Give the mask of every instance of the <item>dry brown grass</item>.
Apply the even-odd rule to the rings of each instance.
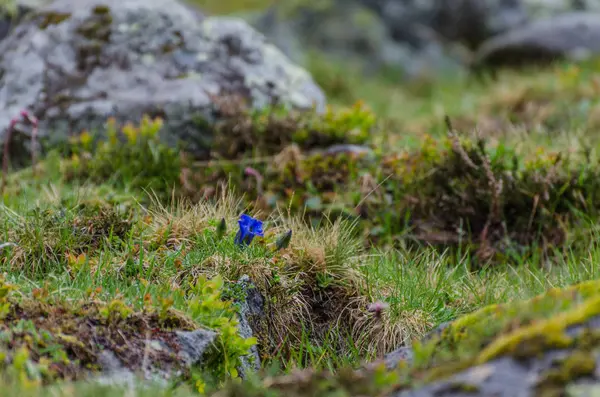
[[[223,190],[220,196],[213,201],[202,201],[193,205],[185,199],[179,200],[173,200],[171,204],[167,206],[162,204],[159,199],[153,198],[152,205],[148,210],[148,215],[145,219],[146,223],[144,234],[152,243],[159,244],[180,245],[185,242],[190,242],[209,226],[210,222],[216,219],[224,219],[229,226],[237,222],[238,212],[241,207],[241,200],[235,198],[231,191]]]
[[[202,261],[179,272],[171,282],[180,285],[191,282],[203,275],[212,276],[219,274],[231,282],[235,282],[243,275],[248,275],[265,298],[267,315],[257,323],[261,349],[268,356],[280,354],[285,356],[305,342],[306,333],[317,343],[322,343],[327,335],[339,335],[335,348],[341,353],[356,348],[364,354],[383,354],[417,334],[423,334],[429,323],[421,321],[424,315],[407,313],[400,321],[376,318],[367,309],[372,299],[369,295],[365,276],[359,268],[365,257],[364,247],[352,224],[338,220],[332,222],[326,219],[320,227],[313,227],[301,219],[280,211],[271,214],[267,220],[264,239],[254,242],[273,254],[258,257],[250,250],[214,253]],[[215,204],[204,202],[193,205],[179,203],[170,208],[160,207],[149,211],[147,228],[144,233],[153,244],[178,246],[198,243],[198,239],[215,219],[224,219],[231,229],[236,224],[241,204],[230,192],[225,192]],[[275,251],[275,240],[288,230],[292,230],[293,236],[289,247],[279,251]],[[229,231],[226,238],[230,238],[233,231]]]

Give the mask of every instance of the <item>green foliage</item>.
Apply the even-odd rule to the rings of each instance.
[[[195,183],[207,186],[225,178],[248,193],[248,204],[260,204],[263,210],[285,207],[317,221],[326,215],[332,217],[341,216],[360,219],[367,244],[405,246],[417,243],[472,252],[480,263],[510,261],[517,257],[549,253],[569,243],[567,230],[577,227],[582,235],[586,229],[581,215],[594,219],[600,207],[600,166],[595,149],[584,153],[562,154],[540,151],[525,156],[503,142],[491,146],[485,140],[456,135],[452,130],[448,137],[437,139],[426,135],[419,149],[401,153],[370,155],[362,152],[322,153],[306,154],[297,146],[289,146],[268,164],[256,164],[256,171],[262,176],[259,182],[237,175],[225,164],[221,169],[219,163],[197,173]]]
[[[72,148],[73,154],[66,171],[70,179],[77,180],[91,180],[97,183],[108,181],[115,183],[119,187],[152,192],[160,199],[167,200],[179,185],[179,179],[181,171],[181,162],[177,151],[161,142],[158,134],[162,126],[162,120],[158,118],[152,120],[146,115],[137,127],[130,123],[125,124],[119,132],[114,119],[108,120],[106,134],[108,139],[100,141],[94,148],[93,137],[87,132],[83,132],[73,143]]]
[[[200,323],[214,330],[218,333],[216,345],[217,354],[213,353],[203,366],[210,376],[220,382],[230,378],[238,378],[238,368],[242,365],[241,358],[249,354],[249,349],[257,343],[256,337],[243,338],[239,335],[238,328],[237,312],[230,301],[224,301],[222,297],[224,282],[220,275],[209,280],[206,276],[202,276],[197,279],[196,283],[190,292],[189,309],[190,316]],[[202,380],[198,379],[198,387],[202,386]]]
[[[218,240],[222,239],[225,235],[227,231],[227,227],[226,222],[224,218],[222,218],[217,227],[216,236],[216,237]]]
[[[59,267],[77,272],[83,268],[86,263],[86,252],[89,253],[103,246],[119,245],[125,240],[133,225],[130,212],[95,204],[89,205],[81,204],[71,208],[59,208],[35,209],[20,217],[12,218],[7,216],[4,223],[0,225],[0,230],[13,240],[16,246],[0,250],[0,263],[12,269],[21,269],[34,278],[42,277]],[[0,213],[10,214],[9,210],[5,208],[0,208]]]
[[[9,300],[10,295],[17,287],[7,282],[6,281],[4,276],[0,276],[0,320],[4,319],[9,314],[10,310],[11,304]]]
[[[351,107],[340,109],[329,107],[321,114],[315,111],[297,111],[281,105],[275,105],[260,109],[249,109],[241,98],[234,96],[218,98],[215,104],[221,116],[215,127],[215,140],[212,151],[212,157],[216,159],[234,159],[248,155],[260,156],[276,154],[290,144],[296,144],[306,150],[325,147],[336,144],[365,144],[376,128],[376,117],[364,102],[358,101]]]
[[[0,0],[0,15],[7,15],[10,17],[14,17],[18,12],[18,3],[14,0]]]
[[[147,335],[151,330],[168,345],[174,345],[171,329],[188,330],[196,328],[193,323],[217,332],[217,338],[202,367],[199,377],[186,378],[192,374],[184,374],[184,379],[193,380],[197,390],[203,389],[205,379],[220,384],[228,379],[237,378],[242,356],[248,355],[250,347],[256,344],[256,338],[241,338],[238,329],[237,313],[231,302],[222,300],[223,280],[219,275],[211,279],[200,277],[195,285],[188,292],[187,311],[194,322],[173,311],[174,299],[161,298],[154,305],[150,297],[145,297],[144,311],[137,311],[118,295],[106,303],[93,299],[95,294],[91,293],[91,303],[72,302],[67,305],[59,299],[48,299],[49,291],[45,288],[34,291],[33,298],[25,295],[18,296],[8,293],[16,288],[2,280],[0,302],[6,310],[0,322],[0,349],[11,369],[2,373],[18,378],[20,383],[34,382],[48,384],[60,379],[80,379],[85,371],[98,369],[98,359],[100,352],[106,348],[129,359],[123,364],[134,370],[142,363]],[[115,335],[128,340],[127,346],[119,348]],[[164,356],[165,363],[171,362],[176,357]]]
[[[584,324],[598,315],[599,311],[598,306],[600,289],[598,279],[561,289],[554,288],[529,300],[512,302],[502,305],[491,305],[456,320],[439,334],[424,342],[415,344],[415,371],[431,370],[425,379],[429,381],[447,376],[459,370],[484,363],[503,356],[512,356],[518,359],[527,359],[557,348],[566,349],[578,349],[582,344],[589,347],[598,345],[597,330],[592,326],[590,332],[581,335],[571,334],[567,331],[572,327]],[[576,361],[585,364],[587,359]]]
[[[113,299],[110,303],[103,307],[99,309],[99,313],[104,320],[109,322],[113,321],[118,323],[121,320],[125,320],[129,315],[133,313],[133,310],[127,306],[124,302],[118,299]]]
[[[24,297],[32,293],[36,301],[30,307],[3,297],[0,283],[0,323],[11,348],[0,347],[1,372],[30,382],[78,379],[84,369],[94,368],[96,350],[78,350],[90,340],[72,330],[91,321],[103,337],[117,341],[123,336],[134,344],[146,335],[142,324],[164,331],[202,326],[223,331],[207,365],[175,388],[117,391],[68,383],[55,395],[189,395],[190,383],[197,393],[236,375],[239,360],[254,342],[237,336],[236,305],[226,301],[243,299],[239,289],[229,281],[225,289],[217,275],[232,281],[248,273],[265,299],[267,314],[255,333],[264,364],[278,363],[288,376],[233,385],[222,394],[241,395],[376,395],[411,380],[383,371],[362,376],[339,368],[357,366],[374,352],[389,351],[407,340],[420,337],[435,325],[474,311],[474,315],[457,320],[453,332],[417,349],[417,360],[423,367],[438,366],[439,372],[416,373],[433,377],[456,371],[458,359],[463,365],[513,352],[521,340],[532,349],[520,349],[528,355],[546,347],[535,337],[550,328],[550,343],[566,343],[553,317],[566,324],[594,313],[599,303],[580,290],[538,299],[538,304],[495,304],[531,297],[548,289],[600,278],[600,250],[597,243],[598,173],[597,139],[589,132],[599,125],[597,71],[575,69],[501,75],[497,82],[443,84],[416,92],[393,85],[393,78],[373,80],[328,62],[310,64],[334,104],[351,105],[362,97],[383,119],[376,120],[364,104],[340,110],[330,107],[325,114],[291,112],[279,106],[259,111],[221,106],[211,161],[187,170],[173,151],[158,143],[158,122],[145,119],[139,127],[127,126],[119,131],[109,122],[109,141],[96,143],[86,132],[70,147],[75,156],[61,163],[57,158],[45,159],[33,174],[31,168],[12,174],[0,210],[0,268]],[[283,225],[244,252],[234,249],[231,232],[219,220],[234,222],[235,215],[219,213],[205,197],[220,199],[218,185],[230,180],[247,199],[233,210],[289,210],[289,214],[305,214],[318,228],[314,234],[271,213],[270,220]],[[544,390],[560,391],[571,378],[591,373],[591,358],[580,345],[578,354],[567,358],[548,374]],[[148,189],[157,192],[161,201],[167,201],[173,188],[179,197],[188,195],[202,203],[183,212],[170,207],[158,216],[149,205],[133,215],[125,211]],[[360,220],[360,230],[339,234],[323,226],[323,220],[338,217]],[[479,136],[439,136],[447,130],[441,121],[447,112],[462,132],[481,125]],[[15,389],[0,379],[0,388],[9,395],[47,395],[50,388],[29,389],[25,382]],[[377,149],[333,153],[321,149],[336,144],[356,143]],[[378,320],[365,308],[375,300],[390,304]],[[330,371],[310,371],[295,377],[293,369],[309,366]],[[141,349],[132,349],[133,364],[139,364]],[[361,241],[383,250],[360,250]],[[232,4],[207,2],[224,10]],[[286,231],[293,229],[293,240],[289,246]],[[592,339],[581,341],[587,348],[596,342]],[[481,267],[473,271],[472,256]],[[445,250],[423,248],[426,243]],[[99,303],[93,310],[84,302]],[[196,320],[184,320],[181,311]],[[548,255],[558,248],[562,255]]]

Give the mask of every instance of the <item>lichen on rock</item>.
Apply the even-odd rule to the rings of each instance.
[[[267,378],[261,385],[253,385],[252,396],[306,396],[317,395],[321,389],[336,390],[336,395],[349,396],[369,395],[401,397],[478,396],[545,396],[584,395],[587,390],[595,390],[599,380],[597,370],[600,359],[600,318],[599,314],[600,282],[596,280],[561,289],[554,289],[531,299],[486,307],[456,320],[414,345],[414,363],[403,363],[392,369],[397,363],[380,362],[368,365],[356,371],[342,370],[335,374],[310,370],[276,378]],[[235,384],[217,395],[221,396],[236,396],[239,390]],[[564,394],[568,391],[579,391],[583,394]]]
[[[199,158],[206,157],[214,138],[212,123],[217,120],[212,103],[215,97],[232,94],[241,95],[251,108],[261,108],[276,102],[291,108],[324,110],[325,96],[307,72],[292,63],[260,34],[240,20],[231,18],[206,17],[175,1],[161,0],[58,0],[35,11],[17,26],[15,31],[0,43],[0,67],[3,71],[0,81],[0,138],[12,117],[25,108],[40,119],[40,134],[46,147],[64,143],[68,136],[86,130],[101,134],[108,117],[114,117],[118,122],[139,121],[145,115],[160,116],[166,121],[162,133],[164,141],[174,146],[180,144],[190,153]]]

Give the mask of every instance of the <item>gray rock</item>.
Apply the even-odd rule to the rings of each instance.
[[[600,11],[600,2],[596,0],[439,0],[360,0],[381,16],[397,41],[414,41],[415,26],[424,26],[440,34],[445,40],[462,42],[471,48],[476,48],[489,38],[523,26],[530,22],[574,11],[585,11],[589,12]]]
[[[239,321],[239,333],[241,337],[246,338],[254,337],[254,333],[252,325],[256,318],[264,317],[264,299],[258,290],[247,275],[243,275],[237,282],[242,288],[243,292],[246,297],[240,304]],[[238,369],[241,379],[245,379],[249,371],[259,371],[261,364],[260,356],[256,345],[251,348],[250,355],[246,357],[242,357],[242,367]]]
[[[264,15],[260,15],[253,21],[253,25],[260,31],[267,35],[270,41],[283,51],[292,59],[301,63],[307,63],[306,50],[318,50],[338,59],[356,58],[360,56],[368,57],[370,66],[375,67],[383,61],[381,52],[385,45],[393,45],[389,38],[385,27],[378,16],[355,1],[345,1],[335,0],[326,5],[310,3],[301,3],[290,5],[282,3],[275,5],[266,11]]]
[[[441,43],[431,29],[414,21],[413,16],[406,8],[402,8],[403,22],[393,23],[386,20],[389,12],[373,7],[361,0],[334,0],[326,3],[320,2],[282,3],[274,6],[261,16],[250,18],[251,23],[289,56],[297,62],[304,64],[309,60],[308,54],[317,53],[339,62],[350,63],[371,74],[385,70],[395,70],[406,78],[427,77],[444,71],[461,69],[461,61]]]
[[[413,363],[414,353],[412,347],[408,346],[403,346],[389,353],[384,356],[383,360],[386,366],[386,368],[391,369],[398,367],[401,362],[405,362],[409,364]],[[435,337],[439,336],[444,330],[450,326],[451,322],[444,322],[432,330],[424,336],[421,340],[421,342],[426,342],[430,340]]]
[[[147,359],[139,370],[140,374],[139,378],[132,370],[126,367],[112,351],[104,349],[97,359],[102,370],[101,374],[90,379],[91,381],[105,385],[111,385],[135,387],[141,379],[148,382],[147,386],[167,387],[169,380],[181,374],[181,367],[186,368],[201,364],[205,354],[215,340],[217,333],[209,330],[200,329],[193,331],[175,331],[178,343],[177,351],[156,340],[146,340],[148,351],[153,353],[157,352],[178,357],[180,366],[176,368],[171,365],[167,365],[157,360]],[[154,354],[149,354],[149,357],[154,357]]]
[[[98,357],[98,363],[102,369],[102,374],[94,379],[95,382],[105,385],[124,385],[132,387],[135,385],[136,378],[133,372],[127,368],[123,366],[119,360],[113,352],[105,349]]]
[[[431,340],[433,338],[440,336],[443,331],[449,327],[452,323],[451,321],[447,321],[442,323],[433,329],[424,336],[422,340],[424,342]]]
[[[391,370],[398,367],[401,362],[412,363],[414,357],[414,353],[412,347],[401,347],[389,353],[384,356],[383,360],[387,369]]]
[[[374,154],[374,151],[370,147],[362,145],[350,144],[336,144],[328,147],[322,150],[318,149],[313,151],[313,153],[323,153],[327,155],[335,155],[344,153],[347,154],[363,155],[370,156]]]
[[[581,11],[596,12],[600,11],[600,3],[596,0],[522,0],[525,8],[528,14],[532,20],[556,16],[574,11]]]
[[[124,368],[119,360],[113,352],[108,350],[104,350],[98,357],[98,363],[102,369],[103,372],[108,375],[115,374],[121,372]]]
[[[218,118],[212,96],[233,93],[243,95],[255,109],[276,102],[300,109],[316,108],[322,110],[325,104],[325,96],[307,72],[294,64],[260,34],[240,19],[203,17],[175,0],[57,0],[31,14],[0,45],[0,136],[4,133],[10,119],[24,108],[32,111],[40,120],[40,133],[47,146],[64,142],[67,137],[86,129],[93,132],[102,130],[107,117],[112,116],[119,122],[140,120],[143,114],[164,118],[163,138],[172,145],[182,141],[186,150],[200,158],[208,156],[212,139],[210,124]],[[206,121],[199,124],[198,117]]]
[[[543,394],[537,389],[547,378],[550,371],[556,370],[561,362],[573,355],[573,349],[554,349],[534,356],[517,358],[509,356],[500,357],[489,362],[460,372],[446,379],[431,383],[423,387],[398,393],[393,396],[398,397],[468,397],[488,397],[532,397],[538,395],[566,395],[564,394],[556,394],[559,390],[555,390],[554,394]],[[600,374],[598,370],[600,366],[600,351],[591,351],[596,362],[596,369],[593,374],[582,376],[577,375],[574,379],[566,379],[569,389],[576,390],[589,390],[591,386],[600,384]],[[584,323],[567,328],[567,334],[574,338],[581,336],[586,332],[596,331],[600,325],[600,316],[595,316]],[[578,394],[582,396],[590,394]]]
[[[365,72],[374,73],[391,69],[410,79],[425,77],[434,77],[442,73],[463,73],[465,65],[471,62],[474,51],[493,37],[522,29],[533,23],[575,11],[600,12],[600,1],[594,0],[353,0],[334,0],[327,2],[306,0],[301,2],[277,4],[259,17],[249,17],[255,27],[262,32],[296,62],[306,65],[308,54],[315,51],[336,60],[358,64]],[[535,50],[530,50],[531,56],[535,57]]]
[[[532,396],[527,377],[523,374],[532,375],[534,371],[530,371],[527,367],[509,358],[502,358],[491,363],[473,368],[451,378],[450,380],[440,381],[416,390],[407,391],[397,394],[397,397],[417,397],[434,396],[438,397],[449,396],[457,397],[462,396],[486,396],[509,397],[521,397]]]
[[[204,355],[214,341],[217,335],[214,331],[200,329],[191,332],[177,331],[176,334],[178,338],[181,349],[179,353],[181,359],[185,362],[187,366],[197,365],[201,364]]]
[[[0,41],[7,37],[14,27],[21,21],[31,12],[45,5],[49,4],[52,0],[5,0],[0,3]]]
[[[526,22],[528,18],[527,11],[520,0],[455,0],[451,1],[443,0],[360,0],[381,15],[395,40],[419,45],[419,38],[414,33],[424,27],[444,38],[444,40],[460,42],[472,48],[493,35],[513,28]]]
[[[531,397],[544,394],[536,394],[536,386],[544,380],[547,373],[556,367],[557,363],[568,358],[571,352],[564,350],[546,352],[541,358],[527,361],[520,361],[510,357],[503,357],[485,364],[471,368],[447,379],[434,383],[418,389],[398,393],[394,397],[478,397]],[[598,385],[598,380],[584,378],[583,380],[571,379],[572,387],[583,382],[584,384],[591,381]],[[600,352],[595,354],[597,362],[600,358]]]
[[[538,21],[496,37],[486,42],[478,52],[473,63],[476,68],[505,66],[518,66],[533,63],[546,63],[560,59],[581,60],[600,54],[600,13],[574,12]]]
[[[495,35],[525,24],[529,17],[521,2],[517,0],[461,0],[449,1],[437,0],[432,23],[432,27],[448,40],[461,42],[472,48],[476,48],[487,39]]]

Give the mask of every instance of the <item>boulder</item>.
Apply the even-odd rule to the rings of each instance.
[[[456,0],[452,1],[442,0],[421,1],[409,0],[360,0],[365,4],[376,11],[383,19],[391,31],[394,38],[399,41],[414,41],[414,32],[416,26],[424,27],[435,32],[447,40],[460,42],[470,47],[475,47],[484,40],[493,35],[507,30],[526,22],[527,18],[526,10],[519,0]]]
[[[600,3],[596,0],[521,0],[528,14],[532,20],[556,16],[564,13],[568,13],[574,11],[581,11],[596,12],[600,11]]]
[[[414,358],[414,353],[412,347],[401,347],[387,354],[383,357],[383,361],[387,370],[392,370],[400,366],[400,363],[404,363],[411,364]],[[380,364],[380,360],[374,363],[376,365]]]
[[[33,11],[53,1],[54,0],[7,0],[9,1],[0,2],[0,41],[7,37],[15,26]]]
[[[92,132],[102,131],[107,118],[112,116],[119,122],[140,120],[144,114],[164,118],[163,137],[170,144],[182,143],[185,150],[199,158],[207,158],[213,137],[212,123],[217,117],[214,107],[214,96],[230,94],[242,95],[253,108],[263,107],[275,102],[299,109],[324,109],[325,96],[306,71],[294,64],[260,34],[239,18],[207,17],[174,0],[57,0],[31,13],[0,45],[0,139],[12,118],[25,108],[40,120],[40,134],[48,146],[58,144],[85,129]]]
[[[474,64],[475,68],[507,66],[518,66],[534,63],[546,63],[561,59],[580,60],[600,54],[600,13],[575,12],[537,21],[493,38],[484,44],[475,56]]]
[[[451,70],[461,69],[461,61],[459,56],[446,48],[433,31],[424,25],[411,12],[401,13],[404,19],[399,19],[397,23],[388,23],[386,13],[360,0],[335,0],[328,2],[308,0],[300,2],[276,4],[259,16],[249,17],[250,23],[264,34],[288,56],[296,62],[306,65],[312,52],[317,52],[337,61],[354,64],[367,73],[372,74],[387,70],[393,70],[400,73],[409,79]]]
[[[411,39],[415,26],[423,26],[436,32],[446,40],[463,43],[474,50],[485,41],[496,35],[505,33],[514,29],[521,27],[530,22],[575,11],[585,11],[589,12],[600,11],[600,2],[593,0],[433,0],[426,1],[411,0],[362,0],[360,1],[381,16],[386,25],[390,30],[395,40],[403,42]]]
[[[592,0],[372,0],[333,0],[326,2],[315,0],[304,0],[296,2],[280,2],[261,15],[248,17],[251,23],[296,62],[306,65],[309,52],[314,51],[345,62],[353,62],[372,74],[387,70],[398,71],[408,79],[436,76],[440,73],[451,73],[462,72],[465,65],[472,62],[473,54],[490,39],[526,29],[548,18],[561,18],[566,14],[577,12],[593,13],[600,12],[600,1]],[[532,57],[536,57],[536,53],[532,51]]]

